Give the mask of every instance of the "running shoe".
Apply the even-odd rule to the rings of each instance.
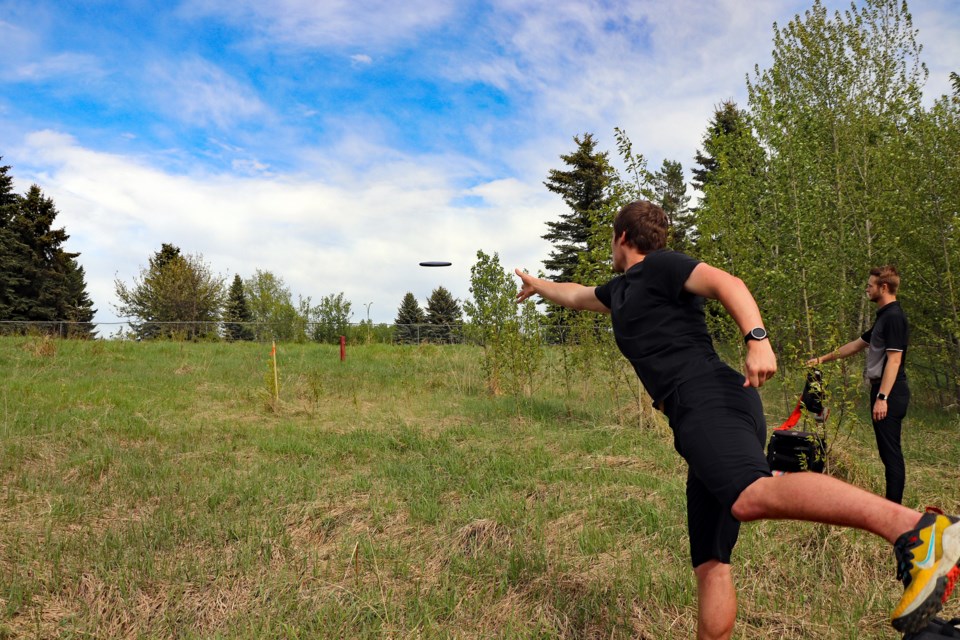
[[[903,534],[894,544],[894,550],[897,561],[897,579],[903,582],[905,590],[903,596],[891,615],[891,622],[894,628],[903,633],[912,633],[921,629],[939,612],[955,586],[960,575],[960,518],[946,516],[938,510],[928,508],[919,521],[916,528]]]

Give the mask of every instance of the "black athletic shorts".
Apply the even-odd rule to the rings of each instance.
[[[743,490],[757,479],[771,475],[764,451],[766,440],[766,425],[759,394],[755,388],[743,386],[744,376],[722,363],[717,368],[679,385],[662,403],[673,431],[675,448],[688,463],[687,494],[687,511],[692,565],[696,567],[711,559],[729,564],[732,550],[737,540],[740,524],[731,513],[731,508]]]

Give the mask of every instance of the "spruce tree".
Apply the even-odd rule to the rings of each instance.
[[[425,324],[426,318],[424,311],[420,306],[412,292],[406,292],[399,308],[395,321],[396,328],[394,338],[395,342],[402,344],[413,344],[417,343],[420,336],[421,325]]]
[[[96,312],[86,290],[85,273],[83,267],[73,258],[66,258],[65,264],[66,296],[64,300],[63,318],[69,322],[62,331],[63,337],[87,338],[96,338],[95,325],[91,322]]]
[[[27,271],[30,260],[28,247],[21,242],[12,228],[12,224],[18,211],[19,198],[13,191],[12,176],[9,175],[10,166],[0,166],[0,320],[9,320],[18,319],[17,310],[24,305],[20,300],[19,294],[28,283],[23,274]]]
[[[560,156],[569,170],[552,169],[544,184],[551,191],[560,195],[570,210],[560,214],[559,220],[546,223],[550,231],[541,237],[553,243],[554,247],[544,265],[550,278],[556,281],[572,281],[575,276],[580,254],[588,250],[593,220],[608,204],[609,190],[615,173],[609,162],[607,152],[596,152],[597,143],[592,134],[588,133],[573,138],[578,147],[573,153]]]
[[[248,304],[243,282],[239,275],[236,273],[228,293],[224,311],[224,334],[227,339],[233,341],[237,340],[250,341],[254,339],[254,331],[251,325],[253,317]]]
[[[68,274],[73,268],[70,262],[80,254],[64,252],[63,245],[69,237],[63,228],[54,228],[53,224],[58,212],[52,200],[44,195],[39,186],[33,184],[25,196],[19,198],[13,208],[13,214],[6,221],[6,228],[12,233],[14,252],[8,259],[22,267],[17,282],[8,290],[10,319],[47,322],[67,319],[68,310],[71,306]]]
[[[724,140],[750,134],[750,128],[746,112],[738,108],[734,101],[725,101],[715,108],[714,115],[703,138],[703,151],[698,150],[695,155],[695,165],[692,170],[692,185],[700,191],[704,191],[718,173],[720,156]]]
[[[462,310],[459,303],[448,290],[441,286],[432,292],[427,302],[426,313],[426,318],[429,325],[429,337],[431,341],[442,343],[461,343]]]
[[[691,196],[686,195],[687,186],[684,179],[682,164],[665,159],[660,170],[653,174],[653,187],[655,194],[655,203],[659,205],[667,215],[670,226],[669,246],[677,251],[691,252],[694,247],[696,231],[692,213],[688,205]]]
[[[44,195],[39,186],[33,185],[24,196],[14,195],[8,166],[0,166],[0,320],[43,321],[67,321],[57,327],[63,336],[91,337],[95,335],[91,321],[95,312],[87,293],[83,270],[75,260],[79,254],[65,251],[63,245],[69,237],[63,228],[53,228],[58,212],[52,200]]]

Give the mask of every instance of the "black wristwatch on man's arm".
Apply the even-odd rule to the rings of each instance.
[[[756,327],[758,328],[751,329],[744,337],[745,344],[753,340],[761,341],[769,338],[767,331],[761,327]]]

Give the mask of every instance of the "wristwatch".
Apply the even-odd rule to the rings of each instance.
[[[887,401],[888,399],[888,395],[884,393],[880,392],[878,392],[877,396],[877,400]]]
[[[744,337],[745,344],[746,343],[752,340],[760,341],[768,338],[768,334],[766,330],[761,327],[756,327],[758,328],[751,329]]]

